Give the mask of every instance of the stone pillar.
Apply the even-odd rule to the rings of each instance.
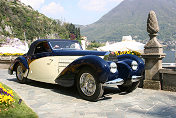
[[[142,56],[145,60],[145,77],[144,84],[143,88],[154,89],[156,90],[161,89],[161,85],[159,75],[159,70],[162,69],[162,60],[165,56],[165,54],[163,52],[163,47],[158,41],[156,37],[157,37],[157,33],[159,32],[159,28],[158,23],[155,12],[151,10],[148,16],[147,25],[147,31],[149,34],[150,39],[147,43],[144,48],[144,54],[142,54]]]

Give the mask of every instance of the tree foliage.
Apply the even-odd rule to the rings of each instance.
[[[37,11],[33,10],[31,6],[27,6],[20,2],[15,0],[11,2],[7,2],[6,0],[1,0],[0,3],[0,35],[8,36],[12,37],[16,37],[20,39],[25,39],[24,35],[24,31],[28,40],[31,40],[35,38],[55,38],[68,39],[70,31],[68,31],[66,27],[69,24],[65,23],[63,25],[60,21],[51,19],[42,14]]]
[[[74,24],[70,23],[72,24],[68,24],[67,23],[66,28],[69,32],[70,33],[70,37],[68,37],[72,40],[77,39],[75,40],[80,40],[80,28],[76,28]]]
[[[94,40],[95,41],[91,41],[89,45],[87,47],[88,50],[95,50],[99,47],[106,45],[105,44],[98,42]]]

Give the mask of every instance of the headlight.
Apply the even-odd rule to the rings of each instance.
[[[138,63],[136,61],[132,61],[131,66],[133,70],[137,70],[138,66]]]
[[[117,72],[117,67],[116,63],[112,62],[111,64],[110,62],[110,71],[113,73]]]

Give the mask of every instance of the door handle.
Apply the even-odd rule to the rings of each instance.
[[[49,59],[49,62],[46,64],[49,65],[53,62],[53,59]]]

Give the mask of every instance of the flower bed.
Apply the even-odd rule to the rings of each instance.
[[[12,90],[6,89],[3,87],[1,83],[0,84],[0,108],[3,108],[2,109],[2,110],[7,108],[7,107],[11,106],[13,102],[15,102],[15,99],[14,101],[13,97],[14,96]],[[0,110],[1,112],[1,109]]]
[[[37,114],[30,108],[26,105],[24,101],[19,97],[16,92],[12,90],[7,86],[0,82],[0,86],[1,90],[0,99],[1,102],[0,107],[0,118],[38,118]],[[7,98],[10,97],[9,99]],[[7,97],[4,97],[5,96]],[[5,102],[2,102],[3,101]]]
[[[104,58],[105,60],[109,60],[107,59],[111,56],[115,57],[113,56],[117,56],[125,54],[130,54],[135,55],[139,57],[141,56],[141,53],[140,53],[136,51],[113,51],[115,52],[110,52],[110,54],[109,55],[105,55]]]
[[[0,62],[3,63],[7,63],[11,62],[19,56],[24,55],[23,53],[12,53],[14,54],[10,53],[0,53]]]
[[[142,56],[140,55],[142,54],[136,51],[116,51],[114,52],[116,56],[124,54],[130,54],[138,56]]]
[[[18,56],[25,55],[22,53],[12,53],[14,54],[10,53],[0,53],[0,56]]]

